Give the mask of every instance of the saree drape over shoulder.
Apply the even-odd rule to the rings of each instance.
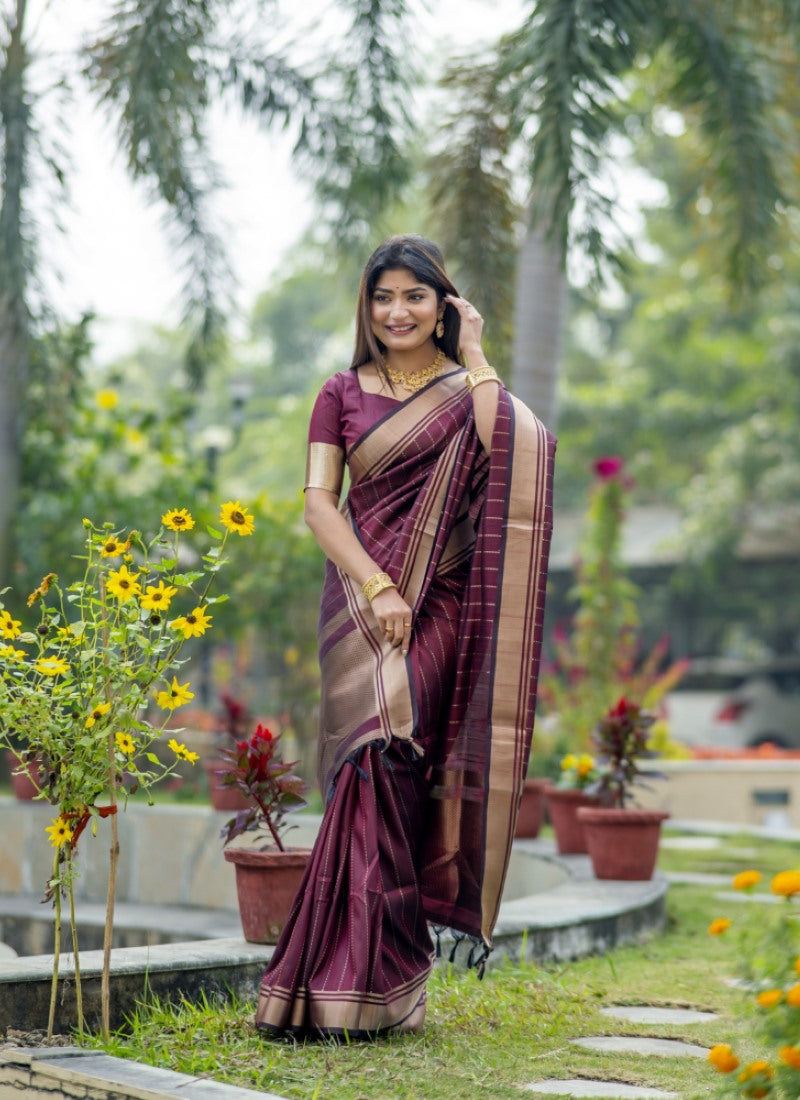
[[[527,407],[501,388],[490,456],[480,446],[463,371],[453,370],[404,402],[371,400],[369,427],[359,432],[357,371],[342,372],[325,387],[337,428],[311,439],[308,484],[335,490],[345,446],[351,486],[342,510],[373,560],[390,575],[413,610],[412,640],[407,657],[387,644],[358,583],[328,562],[320,614],[321,714],[319,777],[328,804],[307,875],[261,988],[256,1024],[274,1031],[301,1034],[375,1034],[403,1022],[419,1004],[433,960],[427,921],[475,937],[488,954],[507,867],[532,735],[551,524],[553,439]]]

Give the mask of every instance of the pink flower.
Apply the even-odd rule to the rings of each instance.
[[[593,464],[593,471],[600,480],[609,480],[615,477],[621,470],[623,466],[623,461],[621,457],[617,456],[608,456],[597,459]]]

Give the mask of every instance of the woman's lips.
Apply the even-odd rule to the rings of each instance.
[[[406,333],[412,331],[416,326],[412,324],[408,325],[402,326],[386,326],[387,331],[397,334],[401,335]]]

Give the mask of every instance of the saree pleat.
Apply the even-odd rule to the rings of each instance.
[[[462,370],[441,377],[384,416],[353,445],[348,456],[351,486],[342,511],[373,560],[394,579],[415,616],[408,656],[388,645],[358,585],[329,561],[322,595],[319,632],[321,679],[319,778],[328,801],[318,842],[291,919],[262,983],[257,1019],[259,1027],[298,1034],[376,1034],[403,1021],[419,1002],[432,961],[426,920],[476,938],[483,948],[475,960],[481,966],[490,950],[532,737],[550,531],[554,440],[526,407],[501,389],[490,456],[480,446]]]

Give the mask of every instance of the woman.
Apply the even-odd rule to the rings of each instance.
[[[397,237],[377,248],[360,280],[354,362],[324,385],[311,416],[305,516],[328,559],[320,616],[321,716],[319,775],[327,806],[306,877],[261,987],[256,1024],[281,1035],[366,1037],[421,1027],[425,1012],[425,985],[434,959],[428,921],[474,938],[471,960],[481,966],[489,953],[530,746],[551,520],[550,501],[553,441],[534,415],[505,391],[481,351],[482,318],[455,290],[435,245],[421,237]],[[351,485],[340,510],[339,499],[345,465]]]

